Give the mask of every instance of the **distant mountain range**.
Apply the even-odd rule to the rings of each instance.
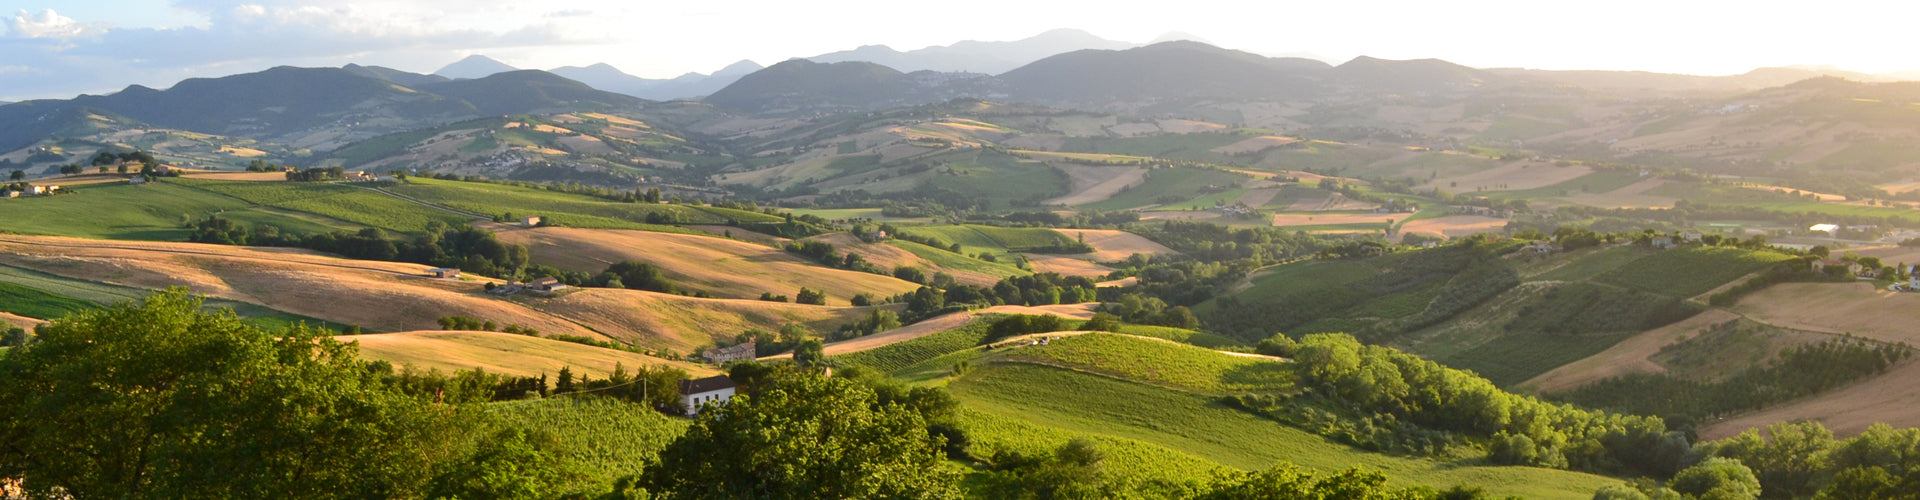
[[[741,77],[764,68],[749,60],[742,60],[710,74],[689,73],[670,79],[648,79],[626,73],[606,63],[601,63],[583,67],[569,66],[551,69],[550,73],[580,82],[601,90],[657,101],[703,97],[731,84]],[[482,55],[473,55],[450,64],[436,71],[433,75],[446,79],[471,79],[520,70],[512,66]]]
[[[999,74],[1049,56],[1080,50],[1091,49],[1117,50],[1131,48],[1137,44],[1104,39],[1084,31],[1060,28],[1021,40],[1000,42],[962,41],[946,46],[937,46],[903,52],[884,45],[869,45],[850,50],[823,54],[807,58],[812,61],[825,63],[844,62],[868,62],[882,65],[904,72],[929,71]]]
[[[342,68],[310,68],[278,67],[264,71],[217,78],[189,79],[163,91],[136,85],[110,95],[85,95],[69,100],[36,100],[0,106],[0,152],[24,147],[49,136],[82,132],[111,123],[122,127],[143,124],[157,127],[276,141],[323,150],[353,140],[480,116],[571,110],[638,108],[644,100],[601,90],[544,71],[517,70],[474,79],[449,80],[440,76],[415,74],[386,68],[354,65]]]

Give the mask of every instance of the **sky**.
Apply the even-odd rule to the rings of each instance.
[[[1091,1],[971,0],[964,2],[899,2],[895,0],[510,1],[502,0],[0,0],[0,100],[71,97],[77,94],[112,92],[134,83],[162,89],[184,78],[222,76],[280,66],[334,66],[360,62],[425,73],[472,54],[482,54],[525,69],[606,63],[637,76],[660,78],[714,70],[744,59],[767,64],[870,44],[907,50],[968,40],[1015,40],[1059,28],[1081,29],[1108,39],[1142,43],[1176,30],[1227,48],[1266,54],[1310,54],[1337,64],[1360,54],[1389,59],[1439,58],[1475,67],[1630,70],[1711,75],[1734,74],[1768,66],[1825,65],[1869,73],[1920,70],[1920,52],[1904,34],[1920,13],[1920,2],[1839,0],[1822,2],[1683,0],[1450,1],[1423,0],[1098,2]]]

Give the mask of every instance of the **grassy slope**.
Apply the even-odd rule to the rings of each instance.
[[[1688,246],[1654,253],[1596,277],[1597,281],[1683,298],[1699,295],[1774,263],[1794,258],[1786,254],[1721,247]]]
[[[1618,481],[1594,475],[1535,468],[1486,466],[1403,458],[1362,452],[1309,433],[1219,405],[1211,397],[1057,368],[1022,364],[997,364],[979,367],[947,385],[970,413],[967,426],[974,435],[976,453],[996,449],[1031,449],[1057,445],[1060,436],[1094,436],[1111,450],[1117,465],[1139,473],[1142,479],[1202,479],[1207,473],[1196,461],[1243,469],[1263,469],[1284,461],[1323,471],[1335,471],[1357,466],[1385,472],[1396,485],[1472,484],[1496,494],[1540,498],[1586,499],[1601,486]],[[1009,421],[1053,431],[1053,435],[997,431]]]
[[[390,191],[430,202],[477,213],[490,214],[539,215],[556,224],[573,227],[657,230],[673,230],[656,224],[646,224],[647,216],[655,214],[685,223],[706,224],[726,224],[729,218],[750,222],[774,222],[781,218],[758,213],[681,205],[613,202],[587,196],[506,185],[414,178],[407,183],[390,187]]]
[[[440,210],[422,206],[369,190],[332,183],[256,182],[180,179],[168,182],[232,197],[254,204],[304,212],[397,232],[412,233],[423,231],[431,220],[453,225],[469,222],[470,218]]]
[[[56,319],[70,313],[97,307],[93,303],[50,293],[40,290],[11,283],[0,282],[0,311],[27,317],[46,320]]]
[[[143,298],[151,293],[147,290],[74,279],[8,266],[0,266],[0,289],[11,288],[27,291],[59,305],[48,311],[52,316],[37,316],[15,310],[16,304],[12,299],[0,299],[0,311],[11,312],[42,319],[54,319],[69,312]],[[276,310],[255,304],[219,299],[206,299],[208,309],[229,309],[249,324],[269,330],[277,330],[301,324],[312,327],[338,331],[344,330],[345,325]]]
[[[971,255],[983,253],[1002,255],[1009,253],[1010,249],[1039,247],[1074,242],[1071,238],[1057,231],[1047,228],[1012,228],[972,225],[933,225],[901,228],[902,232],[918,236],[931,237],[950,243],[960,243],[962,252]]]
[[[1247,175],[1217,170],[1190,168],[1157,169],[1150,172],[1146,181],[1123,191],[1106,200],[1079,207],[1086,209],[1109,210],[1123,210],[1158,204],[1158,199],[1165,197],[1177,197],[1183,200],[1191,200],[1204,196],[1207,186],[1224,186],[1247,180]]]
[[[1011,265],[997,263],[990,263],[974,258],[958,254],[942,249],[936,249],[919,243],[897,239],[886,241],[890,245],[902,249],[944,268],[978,273],[1001,278],[1032,274]]]
[[[308,233],[358,228],[352,223],[256,207],[239,199],[163,182],[137,186],[122,184],[105,184],[72,188],[71,194],[49,197],[0,200],[0,231],[20,233],[123,240],[184,240],[188,233],[187,224],[217,214],[233,219],[257,223],[271,223],[291,232]]]
[[[494,403],[486,406],[486,412],[498,425],[523,429],[557,441],[553,458],[563,466],[572,480],[555,493],[581,493],[596,494],[608,490],[616,479],[638,472],[687,428],[687,421],[663,415],[642,405],[602,398],[551,398],[549,399]]]

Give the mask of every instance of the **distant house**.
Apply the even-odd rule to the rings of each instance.
[[[537,227],[543,222],[543,218],[539,216],[526,216],[521,220],[521,225],[525,227]]]
[[[1550,242],[1542,240],[1543,241],[1535,241],[1531,243],[1524,248],[1526,251],[1538,254],[1548,254],[1557,250],[1556,246]]]
[[[571,288],[570,285],[561,282],[557,279],[552,277],[543,277],[531,281],[527,283],[526,288],[538,292],[551,293]]]
[[[0,198],[17,198],[21,195],[20,191],[14,190],[7,190],[5,191],[0,191]]]
[[[434,278],[446,279],[459,278],[461,274],[460,269],[448,268],[434,268],[427,271],[430,276]]]
[[[723,364],[732,361],[756,359],[756,342],[750,341],[749,342],[731,347],[708,349],[701,355],[708,363]]]
[[[1657,236],[1651,239],[1650,244],[1653,248],[1660,249],[1665,249],[1672,248],[1676,246],[1673,238],[1668,236]]]
[[[686,409],[689,416],[697,415],[702,405],[717,405],[727,403],[736,392],[737,384],[725,375],[697,379],[683,379],[680,383],[679,392],[682,404]]]
[[[1681,232],[1682,241],[1690,243],[1696,243],[1701,241],[1703,236],[1700,231],[1693,229],[1687,229]]]

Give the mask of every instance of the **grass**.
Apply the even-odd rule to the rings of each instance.
[[[430,222],[437,221],[451,225],[468,223],[470,218],[445,211],[422,206],[369,190],[332,183],[259,182],[176,179],[167,182],[232,197],[253,204],[303,212],[400,233],[420,233]]]
[[[252,206],[245,201],[213,193],[175,185],[169,181],[142,185],[108,184],[74,187],[68,195],[0,200],[0,231],[19,233],[120,240],[181,241],[189,234],[188,224],[215,215],[258,223],[271,223],[293,233],[309,233],[358,228],[350,223]]]
[[[621,477],[637,473],[686,430],[688,421],[666,416],[643,405],[606,398],[584,397],[504,402],[487,405],[485,411],[494,423],[503,427],[522,429],[554,440],[558,446],[550,452],[570,480],[553,494],[576,493],[595,494],[609,490],[613,482]]]
[[[1581,256],[1558,267],[1532,278],[1541,281],[1582,281],[1591,279],[1621,267],[1646,255],[1647,250],[1629,246],[1619,246],[1605,249]]]
[[[1604,193],[1611,192],[1643,180],[1637,172],[1608,170],[1593,172],[1581,177],[1542,187],[1522,190],[1500,191],[1490,191],[1474,194],[1482,194],[1490,198],[1503,199],[1527,199],[1550,198],[1586,193]]]
[[[1634,333],[1589,335],[1561,335],[1538,333],[1520,333],[1502,337],[1441,359],[1442,363],[1452,367],[1472,371],[1502,387],[1509,387],[1572,362],[1594,355],[1634,335]]]
[[[915,242],[895,239],[891,239],[887,243],[895,247],[900,248],[929,261],[941,268],[983,274],[1001,278],[1030,275],[1030,272],[1005,264],[987,262],[943,249],[937,249]]]
[[[1794,258],[1790,255],[1773,252],[1723,247],[1687,246],[1655,253],[1600,275],[1595,280],[1680,298],[1696,296],[1772,264]]]
[[[1259,135],[1252,133],[1230,132],[1211,132],[1213,133],[1159,134],[1121,138],[1068,138],[1060,149],[1067,152],[1096,153],[1225,163],[1235,161],[1234,157],[1211,151],[1213,149],[1232,144]]]
[[[1152,169],[1144,182],[1126,189],[1105,200],[1079,207],[1084,209],[1107,210],[1124,210],[1159,204],[1161,199],[1178,198],[1185,202],[1205,196],[1210,186],[1218,188],[1246,181],[1248,175],[1218,170],[1194,168]]]
[[[1236,340],[1216,334],[1171,327],[1147,325],[1123,324],[1119,329],[1119,333],[1165,339],[1211,349],[1243,345]]]
[[[1058,445],[1062,436],[1088,436],[1113,452],[1114,465],[1147,478],[1205,478],[1208,463],[1249,470],[1267,469],[1283,461],[1322,471],[1338,471],[1357,466],[1388,474],[1391,484],[1402,486],[1471,484],[1496,495],[1518,495],[1526,498],[1587,499],[1598,488],[1618,481],[1600,476],[1538,468],[1481,466],[1471,461],[1453,462],[1404,458],[1363,452],[1309,433],[1224,406],[1212,397],[1057,368],[1015,363],[1002,363],[978,367],[947,385],[968,412],[964,425],[973,436],[976,454],[998,449],[1026,450]]]
[[[414,178],[407,183],[388,187],[390,191],[425,201],[476,213],[489,214],[540,215],[555,224],[572,227],[616,229],[674,230],[656,223],[647,223],[649,216],[678,223],[705,224],[725,224],[730,219],[746,222],[778,222],[781,217],[753,212],[683,205],[612,202],[588,196],[507,185]]]
[[[1223,355],[1219,352],[1191,345],[1120,335],[1091,333],[1057,339],[1045,345],[1023,346],[1006,351],[1005,356],[1046,364],[1196,392],[1213,394],[1256,391],[1283,391],[1293,387],[1293,374],[1286,364],[1266,359]]]
[[[54,294],[44,291],[11,283],[0,282],[0,311],[27,317],[45,320],[58,319],[70,313],[99,307],[94,303]]]
[[[971,225],[935,225],[906,227],[900,228],[903,233],[919,236],[937,238],[946,242],[960,244],[962,252],[968,255],[984,254],[1003,255],[1024,249],[1074,243],[1073,239],[1058,231],[1048,228],[1017,228]]]
[[[966,325],[912,340],[893,344],[878,348],[834,357],[835,361],[866,366],[885,372],[892,373],[923,362],[952,353],[973,348],[985,339],[996,315],[988,315],[974,320]]]

